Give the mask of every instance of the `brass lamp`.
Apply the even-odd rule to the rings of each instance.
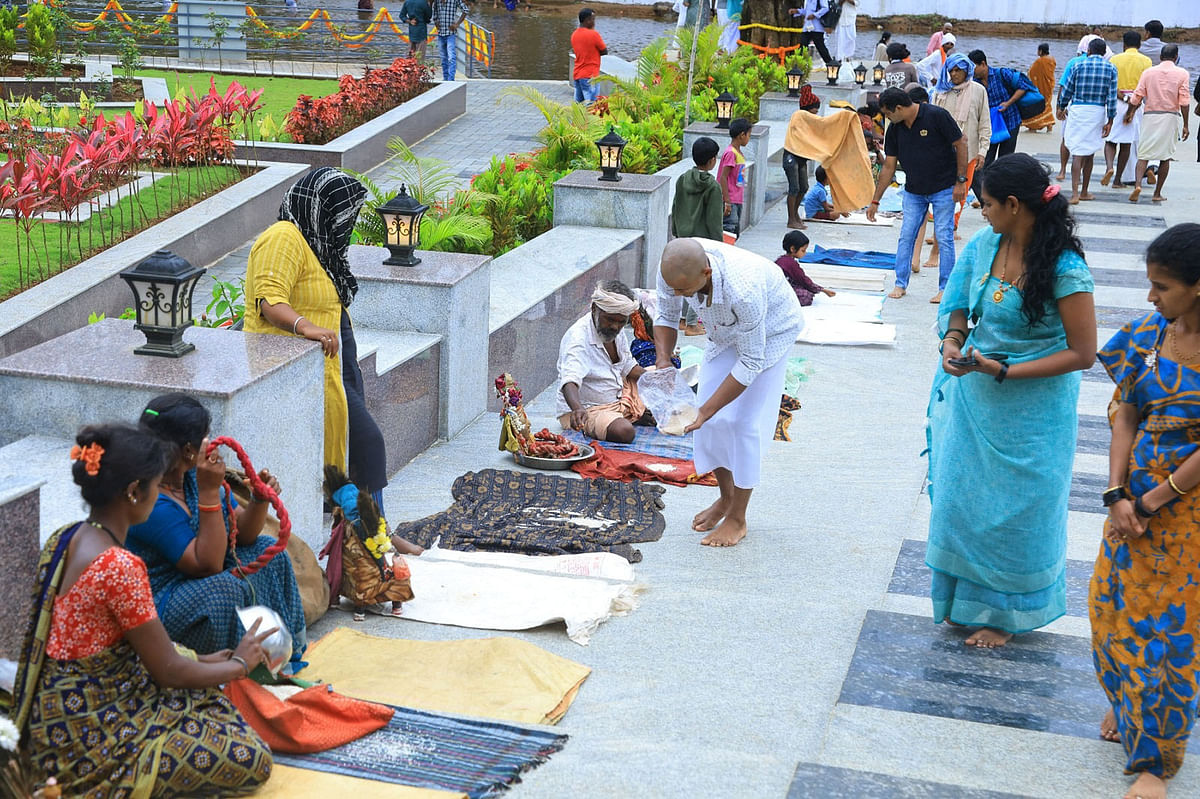
[[[873,84],[877,86],[881,85],[885,74],[885,68],[882,64],[877,62],[872,71]]]
[[[599,151],[601,175],[597,180],[612,182],[621,181],[619,171],[622,165],[622,154],[627,142],[615,130],[611,124],[609,132],[595,143]]]
[[[381,218],[385,228],[385,245],[392,256],[384,261],[384,265],[412,266],[420,263],[421,259],[413,256],[413,252],[419,243],[421,217],[430,209],[406,193],[406,186],[402,184],[399,193],[382,206],[377,207],[376,211]]]
[[[854,68],[855,83],[861,88],[865,85],[868,70],[861,61],[858,66]]]
[[[207,269],[195,266],[170,251],[160,250],[135,265],[120,272],[120,277],[126,281],[133,293],[136,316],[135,327],[146,336],[147,343],[134,349],[135,353],[178,358],[194,350],[195,346],[182,340],[183,332],[194,323],[192,311],[192,295],[197,282]]]
[[[794,98],[799,97],[799,92],[804,80],[805,73],[797,68],[794,67],[786,72],[788,96]]]
[[[840,63],[826,64],[827,81],[828,85],[832,86],[837,84],[837,81],[840,69]]]
[[[728,129],[733,114],[733,110],[738,98],[726,91],[717,96],[715,100],[717,123],[717,129]]]

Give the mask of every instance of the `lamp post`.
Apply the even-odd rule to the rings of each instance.
[[[399,193],[383,205],[376,208],[376,212],[382,219],[385,230],[385,244],[391,256],[383,265],[414,266],[422,260],[412,255],[419,242],[421,219],[428,208],[406,193],[406,186],[402,183]]]
[[[872,71],[873,84],[877,86],[881,85],[885,74],[885,68],[882,64],[877,62]]]
[[[805,75],[802,71],[794,67],[786,73],[788,96],[794,98],[798,97]]]
[[[733,113],[733,108],[739,98],[726,91],[717,96],[715,100],[717,123],[717,129],[728,129]]]
[[[610,125],[609,132],[595,143],[599,152],[601,175],[597,180],[611,182],[616,182],[622,180],[619,171],[622,165],[622,154],[627,142],[616,132],[614,127]]]
[[[836,85],[840,68],[840,63],[826,64],[827,82],[830,87]]]
[[[865,85],[868,70],[861,61],[858,66],[854,68],[855,83],[861,88]]]
[[[206,270],[202,267],[196,267],[170,251],[160,250],[135,265],[120,272],[120,277],[127,282],[133,294],[136,317],[135,327],[146,336],[146,343],[134,349],[137,354],[178,358],[195,349],[195,345],[182,341],[183,332],[193,324],[192,297],[196,283]]]

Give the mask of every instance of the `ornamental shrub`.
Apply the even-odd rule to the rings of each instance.
[[[324,144],[412,98],[432,87],[432,69],[413,60],[397,58],[387,68],[375,70],[367,69],[361,79],[345,74],[339,80],[339,91],[331,95],[315,99],[307,95],[298,96],[296,105],[287,115],[283,128],[296,143]]]

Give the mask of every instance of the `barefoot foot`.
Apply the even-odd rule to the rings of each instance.
[[[713,530],[718,524],[724,516],[728,509],[728,503],[724,500],[720,498],[707,508],[696,515],[693,520],[692,529],[701,532],[707,532]]]
[[[932,297],[929,301],[932,304],[940,304],[944,292],[940,291]]]
[[[1092,201],[1095,199],[1095,195],[1088,193],[1084,193],[1079,196],[1080,201]]]
[[[802,230],[806,229],[806,224],[802,221],[798,220],[796,221],[787,223],[787,229]]]
[[[1067,178],[1066,177],[1065,173],[1060,172],[1054,177],[1058,181],[1063,181]]]
[[[964,643],[968,646],[973,646],[981,648],[995,648],[1003,646],[1013,637],[1011,633],[1007,633],[1002,631],[985,627],[978,630],[967,638]]]
[[[967,626],[962,624],[952,621],[948,615],[947,617],[944,617],[942,621],[948,625],[955,627],[963,627]]]
[[[1138,777],[1125,795],[1125,799],[1167,799],[1166,782],[1157,776],[1143,772]]]
[[[888,295],[888,297],[894,299],[898,299],[904,297],[906,293],[905,289],[899,287],[895,287]]]
[[[1141,189],[1140,187],[1135,187],[1128,198],[1130,203],[1136,203],[1140,200]]]
[[[725,519],[720,525],[701,541],[701,545],[716,547],[730,547],[736,545],[745,537],[747,530],[746,523],[742,521],[735,521],[731,519]]]
[[[929,269],[938,268],[940,263],[937,261],[927,261],[921,265],[921,268]]]
[[[1101,186],[1108,186],[1114,175],[1114,170],[1110,168],[1106,170],[1101,180]]]
[[[1104,717],[1100,725],[1100,736],[1102,740],[1119,743],[1120,739],[1114,711],[1110,708]]]

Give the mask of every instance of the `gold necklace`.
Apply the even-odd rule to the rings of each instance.
[[[998,304],[1003,301],[1005,293],[1012,287],[1011,283],[1007,282],[1007,269],[1011,247],[1011,239],[1007,239],[1005,245],[1005,254],[1000,281],[1000,287],[994,291],[992,297],[994,302]]]
[[[1176,333],[1178,322],[1176,321],[1171,323],[1168,329],[1171,347],[1177,357],[1176,362],[1182,365],[1193,363],[1200,359],[1200,349],[1198,349],[1186,357],[1182,357],[1182,352],[1177,342]]]

